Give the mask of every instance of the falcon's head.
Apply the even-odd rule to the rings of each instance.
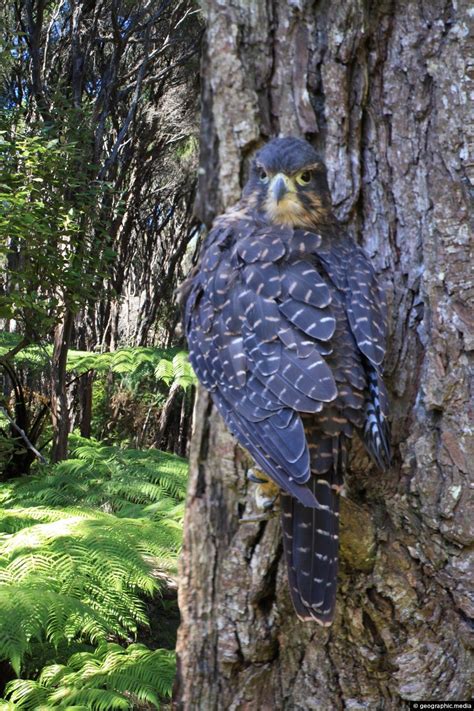
[[[257,152],[251,166],[250,175],[243,194],[257,208],[265,213],[270,222],[308,228],[331,222],[331,203],[324,164],[315,149],[305,140],[293,137],[273,139]]]

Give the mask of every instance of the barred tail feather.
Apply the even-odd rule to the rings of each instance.
[[[298,500],[286,494],[281,495],[281,514],[285,554],[287,563],[290,592],[297,615],[304,620],[313,620],[326,627],[332,623],[335,607],[338,564],[339,494],[331,484],[328,477],[323,475],[318,478],[314,475],[308,484],[319,504],[318,508],[305,507]]]
[[[390,437],[390,431],[386,415],[388,411],[388,400],[386,390],[381,377],[378,373],[376,369],[367,362],[366,365],[366,370],[368,377],[368,395],[365,405],[365,421],[363,433],[363,440],[366,448],[369,454],[379,469],[383,471],[389,468],[391,460]]]

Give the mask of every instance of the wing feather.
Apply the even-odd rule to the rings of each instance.
[[[386,329],[386,306],[384,296],[378,285],[375,273],[366,256],[361,250],[357,250],[351,262],[351,269],[348,273],[347,278],[349,293],[347,303],[347,312],[352,331],[356,339],[358,347],[373,365],[378,366],[383,362],[385,351]]]
[[[314,339],[325,341],[330,340],[334,333],[336,325],[336,322],[329,309],[322,309],[316,308],[308,304],[303,304],[290,297],[284,300],[279,306],[280,312],[287,318],[289,322]]]
[[[323,308],[329,305],[332,299],[329,288],[314,266],[305,260],[298,260],[284,266],[281,270],[281,285],[286,296],[301,302],[309,304],[318,308]]]

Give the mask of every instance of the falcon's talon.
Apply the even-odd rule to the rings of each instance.
[[[255,501],[257,508],[266,511],[272,510],[279,494],[279,487],[262,471],[256,468],[252,468],[247,471],[247,479],[251,482],[257,484],[255,488]]]
[[[272,510],[276,501],[277,501],[279,493],[279,488],[270,480],[268,480],[264,483],[257,485],[255,492],[255,501],[257,508],[264,510],[262,511]]]
[[[264,484],[269,481],[265,474],[259,470],[251,468],[246,473],[247,479],[253,483],[260,484]]]

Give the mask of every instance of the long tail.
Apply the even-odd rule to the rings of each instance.
[[[314,620],[326,627],[332,623],[335,609],[338,565],[339,499],[339,491],[342,485],[343,466],[339,463],[340,438],[328,438],[327,445],[332,449],[332,466],[326,474],[314,473],[308,485],[320,505],[316,508],[305,507],[293,497],[282,492],[281,497],[281,517],[285,555],[287,563],[290,592],[297,615],[301,620]]]

